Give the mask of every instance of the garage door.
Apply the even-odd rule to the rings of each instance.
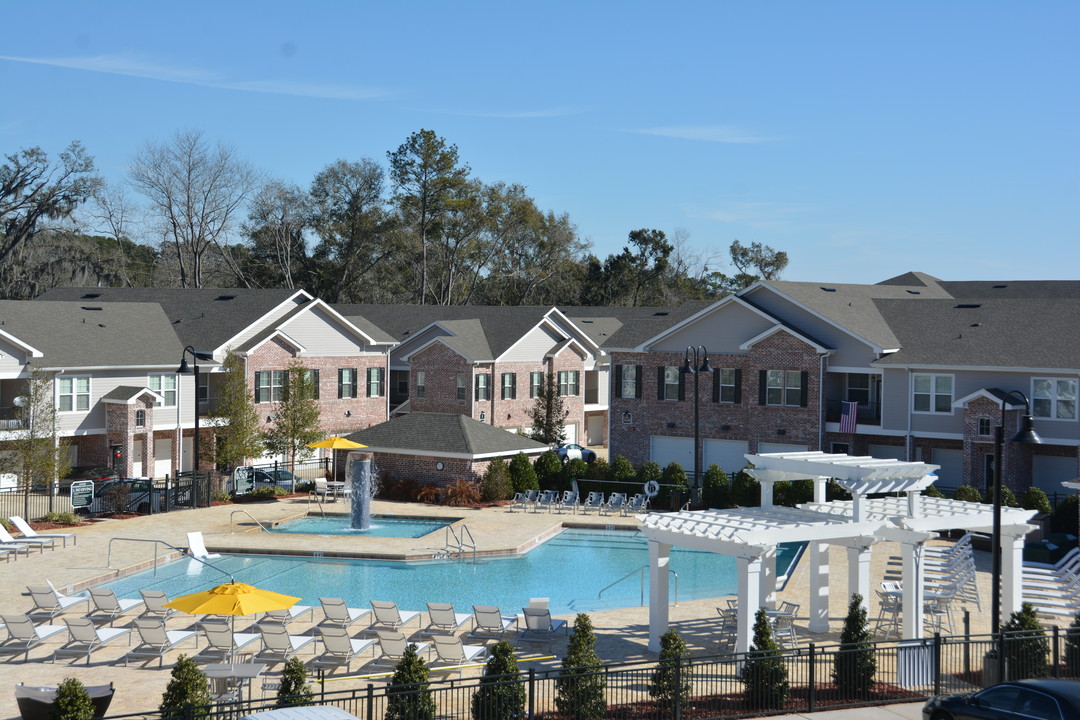
[[[1032,459],[1033,484],[1043,490],[1049,495],[1073,492],[1061,486],[1060,482],[1076,480],[1080,474],[1076,458],[1040,455],[1034,455]]]
[[[564,426],[565,438],[565,442],[577,444],[578,442],[577,424],[569,424]]]
[[[661,468],[665,467],[671,462],[678,462],[687,472],[692,472],[694,465],[694,458],[693,439],[684,437],[658,436],[650,436],[650,460],[659,464]]]
[[[730,475],[742,469],[747,463],[745,455],[748,451],[748,443],[744,441],[712,439],[705,439],[703,450],[703,465],[705,469],[714,464],[719,466]]]
[[[906,460],[905,448],[901,445],[876,445],[872,444],[868,446],[868,453],[871,457],[883,459],[887,459]]]
[[[144,464],[143,439],[135,439],[132,445],[132,472],[134,477],[144,477]]]
[[[803,452],[807,451],[807,447],[803,445],[776,443],[758,443],[758,454],[771,453],[780,453]]]
[[[932,452],[932,463],[942,466],[935,472],[939,479],[936,484],[949,487],[957,487],[963,484],[963,451],[959,449],[941,449],[935,448]]]
[[[172,439],[154,439],[154,477],[161,478],[172,472]]]

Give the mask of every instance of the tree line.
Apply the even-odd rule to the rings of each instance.
[[[621,252],[598,258],[567,214],[540,208],[522,184],[477,179],[455,146],[429,129],[420,129],[380,161],[336,159],[317,173],[307,188],[263,174],[226,144],[210,142],[200,131],[178,131],[165,141],[146,143],[131,160],[126,179],[109,185],[96,174],[93,157],[76,141],[54,159],[37,147],[8,154],[0,168],[0,287],[4,298],[27,299],[59,284],[147,287],[302,288],[332,303],[652,306],[718,298],[762,278],[777,279],[788,263],[787,254],[758,243],[732,242],[724,259],[691,250],[686,232],[643,228],[630,231]]]

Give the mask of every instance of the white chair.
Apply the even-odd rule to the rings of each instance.
[[[571,490],[566,490],[555,506],[554,509],[561,513],[564,509],[576,514],[579,503],[578,502],[578,492]]]
[[[333,626],[347,629],[355,623],[369,615],[371,610],[348,607],[342,598],[319,598],[324,614],[324,619],[320,625]]]
[[[310,614],[313,619],[314,614],[314,610],[313,606],[299,605],[295,605],[285,609],[265,612],[263,619],[263,623],[268,621],[280,623],[283,626],[293,621],[298,619],[305,614]]]
[[[65,618],[64,621],[68,628],[69,634],[69,642],[54,651],[53,660],[63,656],[84,657],[88,665],[92,653],[112,641],[125,636],[130,636],[131,628],[96,628],[91,620],[87,618]]]
[[[375,660],[376,664],[383,665],[387,664],[396,665],[403,657],[409,645],[415,645],[418,654],[427,650],[430,644],[425,642],[421,643],[411,643],[402,632],[395,630],[375,630],[381,649],[381,655]]]
[[[169,602],[169,597],[164,591],[158,590],[140,590],[140,594],[144,602],[145,608],[140,617],[152,616],[163,620],[165,620],[178,611],[164,606]]]
[[[37,547],[43,553],[45,546],[55,550],[55,539],[43,537],[37,538],[23,537],[15,538],[0,524],[0,543],[6,545],[19,545]]]
[[[252,633],[235,633],[229,623],[204,622],[200,624],[207,641],[207,646],[197,656],[216,655],[220,656],[220,662],[231,662],[234,656],[248,646],[260,639],[260,635]]]
[[[537,511],[541,508],[546,508],[550,513],[558,504],[560,495],[558,490],[545,490],[540,496],[536,504]]]
[[[420,616],[420,611],[410,611],[400,612],[393,601],[381,601],[371,600],[374,616],[370,629],[375,630],[379,626],[392,630],[397,630]]]
[[[345,665],[347,670],[353,660],[365,649],[374,645],[376,640],[368,639],[354,639],[350,637],[346,629],[336,626],[318,628],[323,644],[324,652],[313,660],[313,664],[317,666],[335,666]]]
[[[192,557],[206,560],[220,558],[221,554],[209,553],[206,548],[203,536],[201,531],[187,532],[188,547]]]
[[[623,507],[623,515],[647,513],[649,500],[645,494],[639,493],[632,496]]]
[[[427,602],[429,624],[424,634],[432,635],[436,633],[454,636],[466,624],[471,620],[472,615],[464,613],[456,613],[451,603],[437,603]]]
[[[285,662],[317,639],[313,636],[289,635],[283,624],[259,624],[259,628],[263,643],[263,649],[255,656],[254,661],[270,663]]]
[[[525,622],[525,628],[520,631],[519,641],[544,641],[551,645],[557,632],[562,629],[566,634],[567,630],[566,621],[553,619],[548,609],[544,609],[525,607],[523,611]]]
[[[28,539],[43,538],[61,539],[65,548],[68,537],[72,539],[73,545],[77,544],[77,537],[75,533],[59,533],[55,532],[43,533],[37,533],[21,516],[10,516],[10,520],[24,537]]]
[[[603,492],[592,491],[588,494],[582,506],[582,511],[586,513],[591,510],[596,510],[600,512],[604,506],[604,496]]]
[[[626,493],[616,492],[610,495],[607,502],[602,506],[600,511],[602,515],[605,510],[609,513],[619,512],[621,515],[627,499]]]
[[[67,627],[63,625],[40,625],[36,626],[28,615],[0,615],[0,619],[9,636],[0,646],[0,653],[24,653],[24,661],[28,659],[29,650],[53,636],[67,631]]]
[[[18,560],[18,553],[21,552],[28,557],[29,555],[30,545],[8,544],[0,544],[0,551],[3,551],[5,555],[5,560],[7,560],[9,553],[14,559]]]
[[[27,586],[35,605],[34,609],[30,611],[29,616],[32,617],[47,615],[51,620],[76,605],[90,602],[88,597],[65,596],[58,593],[52,588],[47,586]]]
[[[722,646],[733,645],[737,637],[738,627],[738,617],[737,610],[733,610],[729,608],[716,607],[716,609],[721,619],[718,629],[720,636],[719,642]]]
[[[466,645],[457,637],[434,635],[432,640],[437,656],[438,665],[432,664],[432,671],[446,670],[453,667],[461,677],[463,669],[459,666],[465,665],[486,657],[488,648],[484,645]]]
[[[157,658],[159,662],[159,668],[163,666],[164,655],[186,640],[194,638],[197,647],[198,631],[182,630],[166,630],[165,621],[153,618],[138,618],[133,621],[134,627],[140,639],[140,643],[125,655],[125,667],[130,657],[152,659]]]
[[[130,610],[144,605],[144,601],[140,599],[125,599],[117,598],[115,594],[111,589],[103,588],[92,588],[90,592],[90,602],[93,607],[86,617],[93,619],[102,616],[108,618],[110,627],[118,616]]]
[[[500,609],[495,606],[487,606],[473,605],[473,611],[474,629],[469,633],[469,637],[502,640],[509,628],[518,622],[516,617],[502,615]]]

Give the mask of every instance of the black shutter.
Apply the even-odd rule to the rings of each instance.
[[[475,385],[474,390],[474,400],[480,401],[480,375],[476,375],[474,381]]]
[[[714,369],[712,372],[712,402],[716,403],[721,401],[721,377],[722,369]]]
[[[665,394],[665,367],[660,365],[657,369],[657,400],[664,400]]]
[[[759,405],[766,405],[767,399],[767,370],[759,370]]]
[[[635,375],[635,398],[642,399],[643,366],[637,364]]]
[[[614,382],[614,386],[615,392],[613,393],[614,397],[620,398],[624,397],[622,390],[623,365],[615,365]]]
[[[359,378],[357,369],[350,369],[352,381],[351,386],[351,391],[350,398],[358,398],[358,392]]]
[[[262,371],[255,371],[255,377],[254,398],[256,403],[262,402],[260,395],[260,381],[265,372]]]
[[[734,369],[734,395],[733,402],[737,404],[741,404],[742,378],[742,369]]]
[[[678,393],[678,401],[685,401],[685,389],[687,373],[679,372]]]
[[[801,400],[800,405],[802,407],[808,407],[808,372],[803,370],[800,374],[801,395],[800,396]]]
[[[511,373],[511,399],[516,399],[516,390],[517,384],[516,377],[516,373]]]

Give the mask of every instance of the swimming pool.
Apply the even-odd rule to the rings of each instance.
[[[409,538],[418,538],[441,529],[453,523],[456,519],[437,520],[381,516],[376,515],[371,517],[371,527],[367,530],[355,530],[351,528],[351,516],[309,516],[278,524],[272,528],[269,532],[326,535],[360,535],[378,537]]]
[[[442,561],[409,562],[304,558],[259,555],[227,555],[212,562],[237,580],[282,593],[301,597],[301,604],[318,605],[319,596],[342,597],[354,607],[369,607],[369,600],[392,600],[402,609],[425,609],[425,602],[452,602],[459,612],[470,610],[472,604],[496,605],[508,613],[524,606],[531,597],[548,597],[553,614],[585,612],[639,605],[641,583],[637,571],[648,565],[647,541],[639,532],[566,529],[525,555]],[[736,593],[737,585],[735,559],[707,552],[672,547],[671,567],[679,576],[679,600],[700,599]],[[194,560],[182,559],[159,567],[155,578],[150,570],[107,584],[118,596],[137,597],[140,589],[162,589],[171,597],[210,588],[228,580],[226,576]],[[777,573],[784,576],[802,546],[787,543],[778,549]],[[609,589],[603,588],[629,575]]]

